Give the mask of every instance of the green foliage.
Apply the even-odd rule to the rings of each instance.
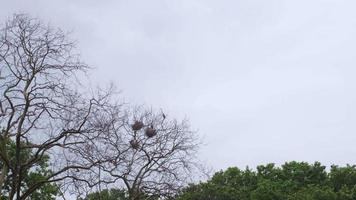
[[[330,180],[332,184],[332,187],[336,189],[336,190],[340,190],[343,187],[349,187],[347,188],[354,187],[355,184],[356,186],[356,166],[353,165],[353,166],[348,165],[345,167],[332,166],[330,172]]]
[[[111,190],[106,189],[99,192],[92,193],[87,196],[83,199],[78,199],[81,200],[100,200],[98,199],[105,200],[127,200],[127,195],[125,191],[120,189],[109,189]]]
[[[46,177],[52,173],[48,168],[49,157],[45,154],[33,167],[28,170],[23,170],[21,174],[25,177],[21,186],[22,189],[26,189],[37,183],[46,179]],[[30,195],[30,200],[54,200],[59,193],[59,188],[56,184],[47,183],[35,191]],[[5,149],[7,150],[6,154],[10,160],[10,164],[15,162],[16,146],[13,141],[9,141],[0,149]],[[0,200],[6,200],[10,189],[10,185],[14,182],[11,175],[11,170],[10,170],[5,180],[5,184],[0,192],[1,196]],[[32,158],[32,152],[26,148],[22,148],[20,152],[20,162],[24,162]],[[5,164],[0,161],[0,169]]]
[[[80,198],[77,200],[129,200],[129,196],[127,191],[124,189],[117,189],[113,188],[111,189],[105,189],[100,192],[96,192],[88,194],[85,198]],[[160,199],[154,196],[150,196],[142,193],[140,197],[136,197],[135,199],[153,200],[157,200]]]
[[[293,162],[286,163],[280,167],[270,164],[258,166],[256,171],[253,171],[248,168],[244,170],[236,168],[228,168],[228,170],[217,172],[209,181],[187,186],[177,197],[176,200],[356,200],[356,167],[348,165],[345,167],[332,166],[329,172],[318,162],[311,164],[304,162]]]

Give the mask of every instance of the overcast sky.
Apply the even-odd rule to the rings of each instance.
[[[355,0],[268,0],[212,0],[144,0],[138,1],[100,0],[0,0],[0,18],[2,22],[14,13],[24,12],[69,31],[78,42],[78,47],[84,61],[96,69],[91,74],[93,82],[104,85],[112,81],[123,91],[122,96],[129,102],[148,105],[167,110],[170,117],[188,117],[192,125],[204,138],[205,145],[201,152],[201,158],[216,170],[232,166],[244,167],[248,165],[252,167],[270,162],[281,163],[292,160],[305,161],[320,161],[325,165],[334,164],[356,163],[356,4]]]

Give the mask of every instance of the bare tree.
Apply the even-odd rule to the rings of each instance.
[[[97,172],[94,167],[101,163],[107,162],[104,157],[88,157],[86,153],[94,151],[87,146],[92,141],[108,130],[113,122],[113,116],[119,113],[112,113],[119,110],[120,105],[110,100],[111,91],[89,95],[77,92],[74,87],[77,73],[85,71],[88,67],[80,61],[74,51],[75,47],[74,43],[67,40],[66,34],[62,31],[45,25],[36,19],[31,18],[25,15],[16,15],[6,23],[0,34],[0,130],[0,161],[2,165],[0,177],[0,195],[5,196],[10,200],[15,199],[19,200],[26,199],[36,190],[44,184],[64,181],[73,183],[77,181],[93,186],[98,183]],[[52,164],[52,172],[43,179],[25,188],[22,185],[25,173],[34,168],[44,155],[50,155]],[[16,150],[15,159],[9,159],[8,150],[8,141],[14,141]],[[29,149],[33,153],[26,161],[21,158],[21,152]],[[9,189],[6,193],[1,188],[8,177],[11,177]],[[86,149],[84,153],[77,149]]]
[[[167,118],[165,114],[161,112],[155,112],[149,109],[145,110],[140,108],[130,109],[114,123],[107,131],[105,135],[95,142],[97,146],[102,146],[101,152],[105,152],[105,157],[110,162],[101,163],[100,168],[103,177],[107,176],[107,181],[111,179],[122,186],[126,187],[130,199],[133,200],[170,197],[190,180],[198,166],[196,156],[199,145],[199,139],[196,132],[192,131],[187,120],[179,121]]]

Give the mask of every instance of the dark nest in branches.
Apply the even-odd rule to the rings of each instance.
[[[133,139],[133,140],[130,141],[130,144],[133,149],[139,149],[140,146],[138,141]]]
[[[143,128],[144,125],[143,122],[139,121],[135,121],[135,123],[131,126],[134,131],[137,131]]]
[[[147,128],[145,132],[146,136],[150,138],[155,136],[157,133],[157,132],[154,128],[150,127],[148,128]]]

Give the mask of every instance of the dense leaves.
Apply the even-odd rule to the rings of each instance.
[[[113,188],[109,189],[105,189],[100,192],[94,192],[89,194],[84,198],[80,198],[77,200],[128,200],[133,199],[125,189],[118,189]],[[141,196],[134,198],[140,200],[142,199],[147,200],[158,200],[159,198],[155,196],[144,194],[141,195]]]
[[[81,200],[96,200],[100,199],[105,200],[127,200],[127,194],[124,190],[116,189],[105,189],[104,191],[92,193],[88,195],[83,199],[78,199]]]
[[[267,200],[356,200],[356,166],[352,166],[348,165],[344,167],[333,166],[329,169],[317,162],[310,164],[303,162],[288,162],[279,167],[273,164],[261,165],[254,171],[250,169],[241,170],[235,167],[223,171],[217,172],[209,181],[189,186],[180,193],[177,198],[179,200]]]
[[[47,155],[43,155],[41,159],[31,168],[21,173],[24,178],[24,180],[21,186],[22,190],[24,190],[44,180],[48,175],[52,173],[49,169],[49,158]],[[59,191],[59,187],[52,183],[47,183],[42,185],[43,186],[36,190],[30,195],[30,200],[54,200],[57,195],[58,195]],[[14,183],[13,177],[10,170],[10,174],[6,178],[4,187],[0,190],[0,194],[3,194],[2,196],[0,195],[0,200],[7,200],[11,185],[15,184]],[[5,144],[3,143],[2,145],[6,145],[8,150],[6,153],[12,163],[14,162],[16,150],[15,145],[13,141],[9,141]],[[28,159],[33,159],[33,153],[31,153],[30,149],[23,148],[20,154],[21,161],[30,160]],[[4,164],[0,160],[0,168],[2,168]]]

